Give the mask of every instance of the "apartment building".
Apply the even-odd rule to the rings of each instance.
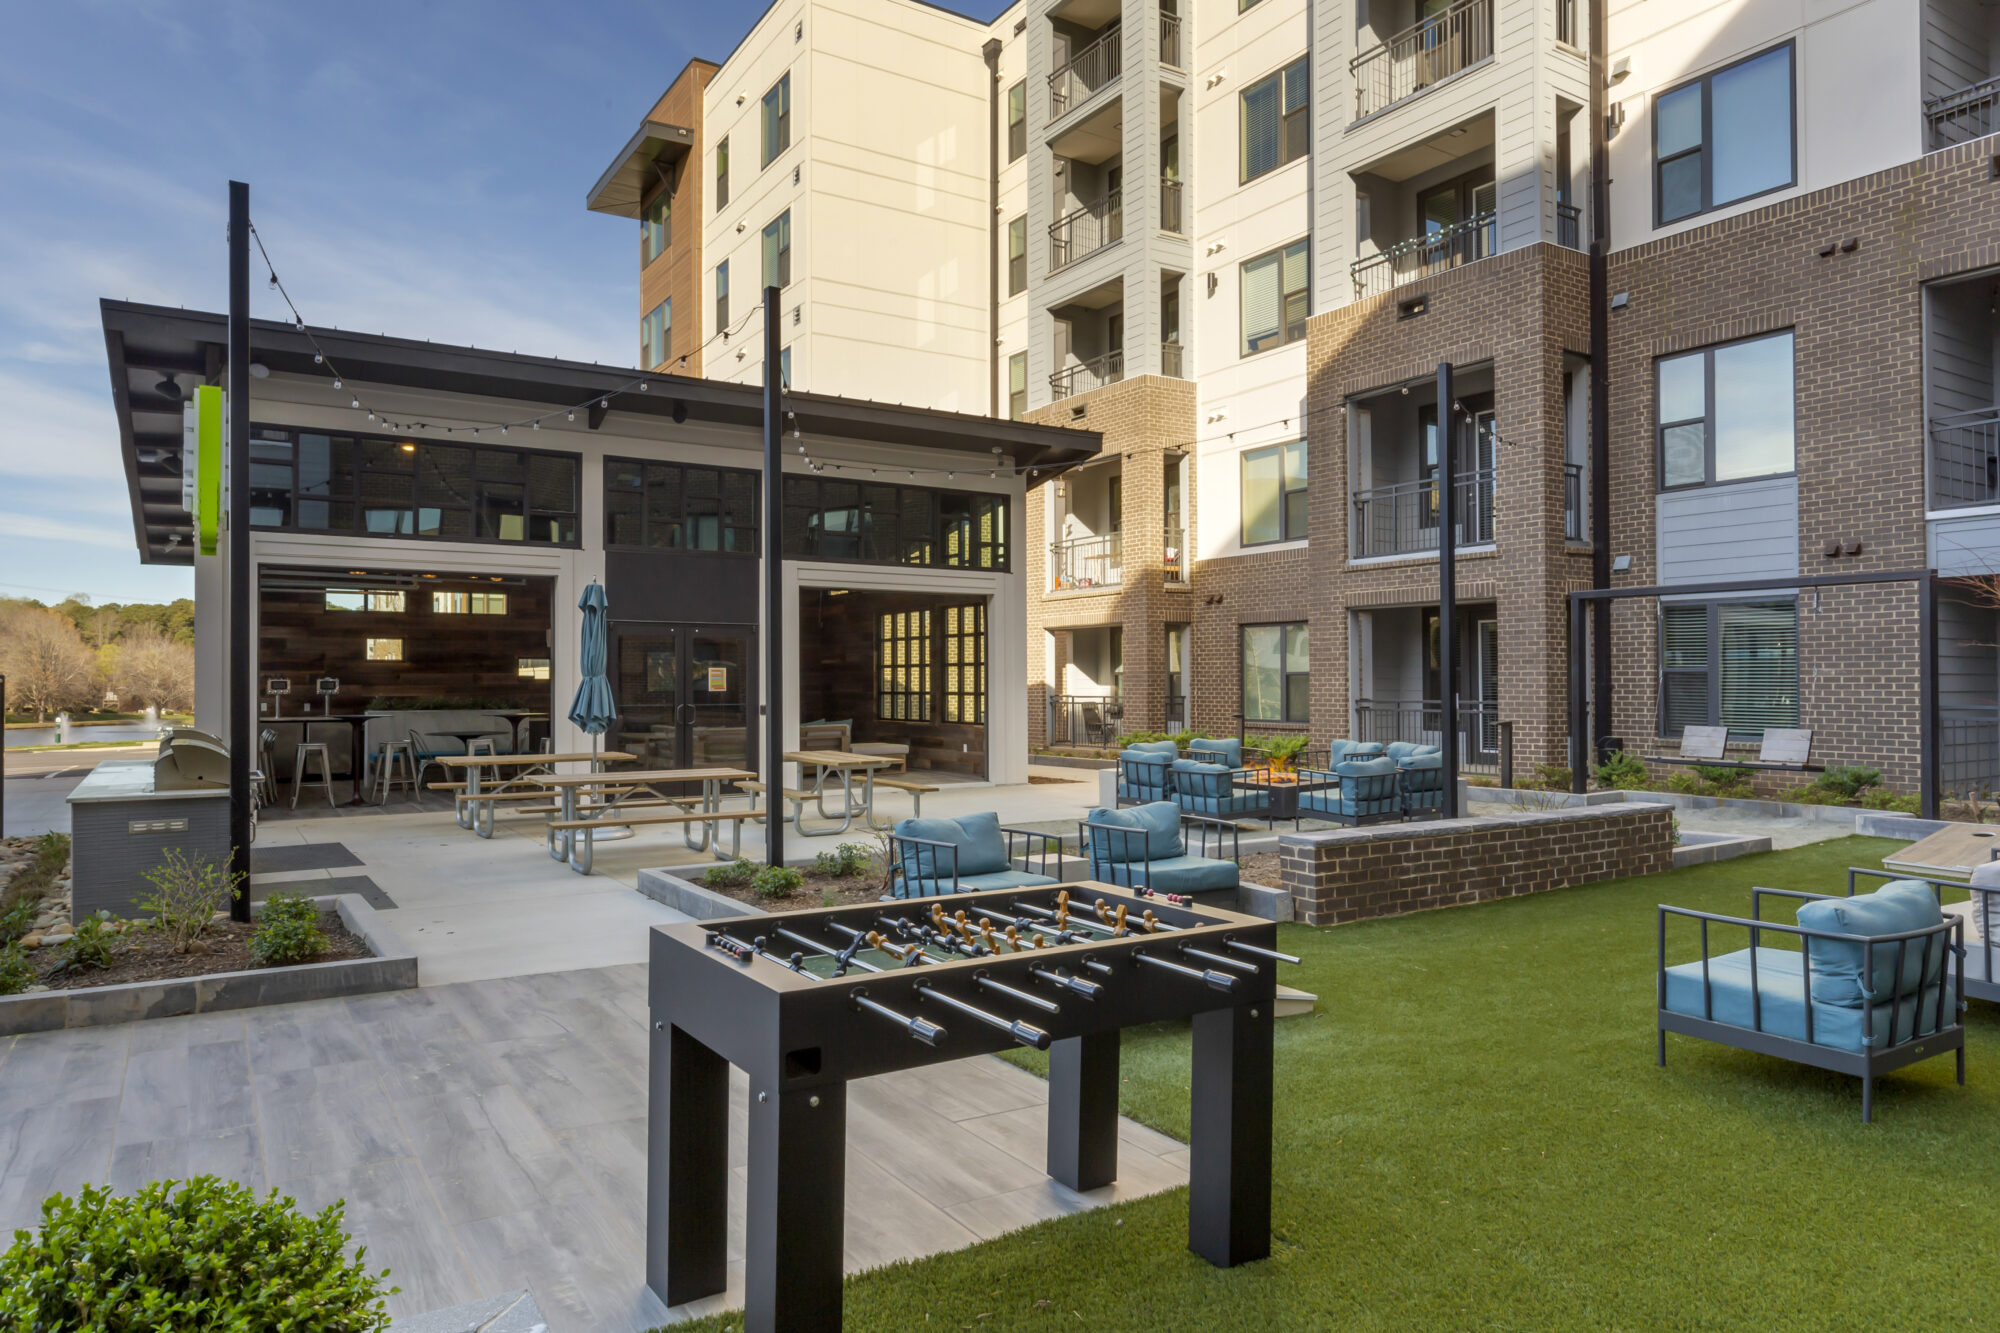
[[[769,84],[772,36],[815,51],[812,30],[905,21],[959,50],[931,71],[969,71],[964,98],[931,95],[967,152],[935,161],[982,210],[935,205],[923,217],[969,276],[964,366],[1001,414],[1100,432],[1104,451],[1086,467],[1028,486],[1025,522],[1031,744],[1087,745],[1162,726],[1427,740],[1453,719],[1469,768],[1494,769],[1503,721],[1522,766],[1568,758],[1569,592],[1767,576],[1773,588],[1753,596],[1642,598],[1616,604],[1596,701],[1595,737],[1653,753],[1691,723],[1815,728],[1817,760],[1878,766],[1900,787],[1918,781],[1916,584],[1798,591],[1799,576],[1935,567],[1951,578],[2000,570],[2000,420],[1995,407],[2000,211],[1994,164],[2000,45],[1992,0],[1622,0],[1024,0],[984,27],[896,0],[848,0],[854,16],[819,5],[776,6],[709,84],[706,115]],[[1978,588],[1950,585],[1937,611],[1945,782],[2000,770],[2000,626]],[[896,317],[938,291],[939,263],[912,262],[871,298],[899,333],[853,369],[930,396],[966,393]],[[1441,680],[1438,544],[1454,533],[1456,677]],[[1592,23],[1600,23],[1604,160],[1593,164]],[[798,328],[850,332],[861,320],[803,301]],[[1602,223],[1607,302],[1592,312],[1590,246]],[[720,210],[705,231],[709,269],[735,232]],[[905,140],[929,142],[914,112],[897,121]],[[1436,479],[1447,450],[1458,482],[1446,498]]]

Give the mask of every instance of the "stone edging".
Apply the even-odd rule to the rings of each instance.
[[[767,914],[765,909],[722,895],[661,868],[646,868],[638,871],[637,888],[640,893],[697,920],[720,919]]]
[[[1683,841],[1673,847],[1673,865],[1677,869],[1693,865],[1706,864],[1772,850],[1772,841],[1770,836],[1717,834],[1689,832],[1682,835]]]
[[[377,911],[357,895],[345,894],[313,898],[322,909],[335,909],[348,929],[364,941],[373,957],[73,989],[0,996],[0,1036],[252,1007],[413,988],[418,985],[418,959],[382,921]]]

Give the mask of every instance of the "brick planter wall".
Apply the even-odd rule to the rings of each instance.
[[[1619,803],[1518,815],[1367,826],[1350,830],[1289,834],[1281,837],[1282,887],[1291,893],[1298,921],[1323,925],[1487,901],[1609,879],[1649,874],[1672,868],[1672,808],[1659,804]]]

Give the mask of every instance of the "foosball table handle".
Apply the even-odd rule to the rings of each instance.
[[[1030,969],[1030,975],[1088,1000],[1095,1000],[1102,988],[1099,984],[1067,973],[1037,966]]]
[[[1217,971],[1192,968],[1143,952],[1135,952],[1132,956],[1135,963],[1145,964],[1161,970],[1193,980],[1200,980],[1213,989],[1226,993],[1233,993],[1237,978]]]
[[[865,990],[857,990],[852,997],[857,1008],[885,1018],[903,1027],[911,1037],[929,1046],[935,1047],[947,1034],[944,1028],[922,1017],[905,1015],[868,997]]]

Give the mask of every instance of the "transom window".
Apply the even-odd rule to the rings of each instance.
[[[1004,570],[1008,568],[1007,499],[1000,496],[789,475],[784,478],[784,545],[786,557],[830,561]]]
[[[1248,86],[1240,96],[1240,181],[1247,182],[1309,153],[1309,60],[1303,57]]]
[[[1658,95],[1653,104],[1656,226],[1665,224],[1795,184],[1793,46],[1789,42]]]
[[[1790,330],[1781,333],[1728,343],[1660,359],[1656,364],[1660,484],[1664,490],[1791,473],[1795,468],[1794,339]]]
[[[790,82],[788,71],[765,95],[762,102],[761,129],[761,166],[766,167],[790,146]]]
[[[1759,739],[1765,728],[1796,728],[1799,724],[1799,685],[1796,599],[1756,602],[1678,602],[1662,604],[1659,615],[1661,735],[1678,737],[1686,726],[1727,726],[1732,737]]]
[[[1309,654],[1307,626],[1303,623],[1270,625],[1249,625],[1242,627],[1242,700],[1244,721],[1289,722],[1309,722]]]
[[[1309,240],[1303,239],[1243,263],[1240,276],[1241,325],[1243,342],[1241,354],[1248,355],[1303,339],[1310,310]]]
[[[673,463],[607,458],[605,464],[605,542],[607,546],[738,553],[753,556],[758,553],[758,473],[746,470],[691,467]]]
[[[399,590],[364,590],[327,588],[324,593],[324,608],[330,611],[362,611],[378,613],[402,613],[406,611],[406,592]]]
[[[1307,489],[1307,452],[1304,440],[1247,451],[1241,456],[1241,544],[1247,546],[1305,538],[1308,533]]]

